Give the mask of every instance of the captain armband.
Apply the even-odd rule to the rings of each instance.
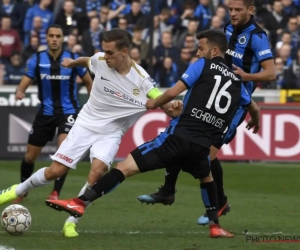
[[[158,97],[163,94],[159,89],[155,87],[155,88],[152,89],[148,92],[147,96],[152,99],[156,99]]]

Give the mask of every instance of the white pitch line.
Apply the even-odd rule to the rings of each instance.
[[[15,248],[12,248],[4,245],[0,245],[0,250],[15,250]]]

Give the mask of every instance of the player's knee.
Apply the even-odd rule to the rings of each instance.
[[[92,168],[89,173],[88,180],[89,183],[94,183],[100,178],[107,172],[108,168],[107,166],[103,167]]]
[[[136,166],[136,168],[129,165],[127,165],[121,162],[117,164],[116,169],[120,170],[124,175],[125,177],[129,177],[134,175],[140,172],[139,171],[139,170]]]
[[[26,153],[24,157],[24,161],[28,164],[33,164],[35,161],[37,157],[33,154],[29,153]]]
[[[45,172],[45,178],[48,180],[53,180],[59,178],[68,172],[69,168],[60,163],[54,161],[51,166],[46,169]]]

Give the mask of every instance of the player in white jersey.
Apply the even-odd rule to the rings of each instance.
[[[75,60],[69,58],[62,60],[62,66],[69,68],[81,66],[89,67],[94,73],[95,77],[89,99],[80,112],[74,125],[68,135],[55,154],[51,157],[53,161],[50,167],[44,167],[36,172],[28,179],[24,182],[13,186],[5,190],[0,191],[0,205],[8,202],[12,200],[33,188],[45,185],[67,173],[71,169],[76,169],[76,164],[84,157],[88,150],[90,150],[91,169],[88,178],[87,182],[78,195],[83,194],[87,188],[91,187],[110,167],[118,150],[122,137],[129,127],[143,115],[146,110],[145,105],[146,101],[150,98],[154,99],[162,94],[156,87],[154,82],[143,68],[130,59],[128,52],[132,42],[132,37],[130,33],[125,30],[119,29],[112,29],[101,34],[101,42],[104,53],[98,53],[91,57],[82,57]],[[69,218],[64,225],[64,235],[67,237],[76,237],[78,234],[75,229],[77,220],[74,218]],[[172,113],[177,111],[171,108],[171,104],[167,104],[161,107],[168,115],[172,117]]]

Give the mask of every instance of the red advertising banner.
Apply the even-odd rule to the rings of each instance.
[[[300,161],[300,106],[276,105],[268,105],[261,108],[261,125],[259,133],[255,135],[252,132],[245,129],[246,125],[245,121],[240,125],[234,140],[228,145],[224,145],[218,153],[218,158],[222,160],[249,160],[284,161]],[[149,111],[140,118],[128,132],[124,136],[116,158],[124,158],[133,149],[141,144],[154,138],[168,126],[169,119],[160,109],[153,111]]]

